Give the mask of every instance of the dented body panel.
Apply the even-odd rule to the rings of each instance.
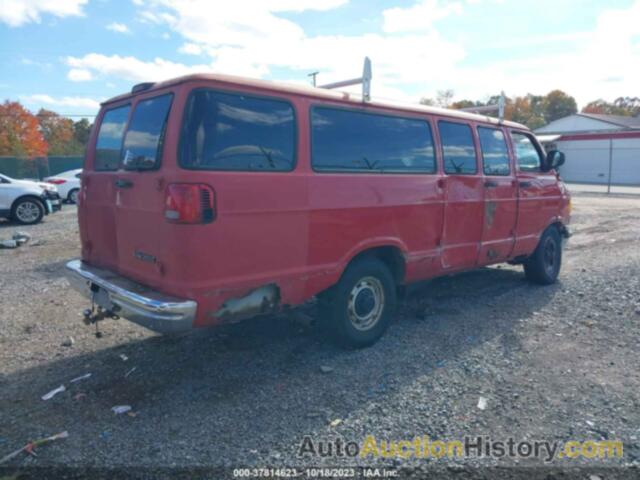
[[[106,103],[95,121],[99,127],[107,110],[124,105],[132,105],[163,94],[172,94],[172,103],[164,134],[159,167],[148,171],[123,170],[97,171],[94,167],[98,127],[93,129],[86,156],[79,206],[79,218],[83,263],[121,275],[165,295],[198,303],[193,327],[216,325],[302,303],[335,284],[353,257],[373,249],[392,249],[403,264],[401,284],[509,260],[531,253],[547,225],[569,223],[569,194],[554,172],[518,172],[513,147],[509,141],[509,176],[488,176],[483,173],[480,153],[476,153],[477,175],[445,175],[437,123],[439,119],[468,123],[473,130],[476,152],[480,151],[476,126],[499,128],[509,140],[511,130],[527,131],[524,126],[479,116],[429,108],[360,102],[340,93],[304,88],[286,88],[265,82],[241,81],[232,77],[206,75],[166,82],[134,95],[120,96]],[[295,116],[295,165],[291,171],[194,171],[179,166],[178,155],[183,118],[190,91],[203,88],[283,100],[292,105]],[[323,173],[313,171],[310,159],[310,109],[320,104],[427,121],[432,130],[437,169],[431,174]],[[175,182],[207,184],[215,191],[215,219],[209,223],[184,225],[168,222],[164,215],[166,186]],[[518,186],[521,181],[528,182],[527,188]]]

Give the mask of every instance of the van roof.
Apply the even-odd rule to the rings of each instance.
[[[214,81],[218,83],[224,83],[234,86],[256,88],[276,92],[301,95],[306,97],[338,101],[360,107],[363,103],[361,95],[336,90],[332,90],[305,85],[295,84],[220,74],[202,73],[183,76],[160,82],[154,83],[152,87],[133,93],[127,93],[116,96],[101,103],[104,105],[129,98],[144,93],[188,82],[203,81]],[[529,128],[519,123],[506,120],[501,121],[496,118],[462,111],[396,101],[383,101],[374,99],[365,103],[367,105],[376,106],[429,114],[439,115],[468,120],[508,126],[518,128],[527,129]]]

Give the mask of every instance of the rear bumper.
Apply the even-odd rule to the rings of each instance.
[[[72,260],[66,264],[67,276],[72,287],[88,298],[93,299],[102,307],[118,315],[142,326],[159,333],[176,333],[191,330],[196,315],[197,305],[195,301],[175,298],[160,293],[107,270],[91,266],[79,260]]]

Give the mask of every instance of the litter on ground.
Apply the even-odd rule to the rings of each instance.
[[[36,457],[36,453],[34,451],[35,447],[60,439],[68,438],[68,431],[64,431],[57,434],[41,439],[29,442],[21,448],[7,455],[0,460],[0,464],[4,463],[19,455],[19,454],[24,451]]]
[[[67,389],[62,385],[57,388],[53,390],[42,396],[42,400],[48,400],[52,398],[59,393],[63,392]]]
[[[128,405],[120,405],[112,407],[112,411],[116,414],[121,414],[126,413],[132,410],[132,407]]]

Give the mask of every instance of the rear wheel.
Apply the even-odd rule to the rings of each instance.
[[[383,262],[375,258],[363,258],[352,263],[347,269],[338,283],[321,297],[322,317],[321,321],[325,323],[333,339],[342,346],[353,348],[362,348],[373,344],[380,338],[390,324],[396,304],[396,286],[391,272]]]
[[[551,226],[544,232],[536,249],[532,255],[525,261],[524,268],[527,279],[535,283],[543,285],[547,285],[555,283],[560,272],[562,256],[562,243],[560,234],[555,226]]]
[[[77,201],[79,189],[75,188],[77,189],[73,189],[68,193],[67,198],[68,202],[72,203],[73,204],[77,204]]]
[[[12,208],[12,218],[21,224],[30,225],[39,223],[42,219],[45,212],[43,203],[34,198],[25,198],[17,201]]]

